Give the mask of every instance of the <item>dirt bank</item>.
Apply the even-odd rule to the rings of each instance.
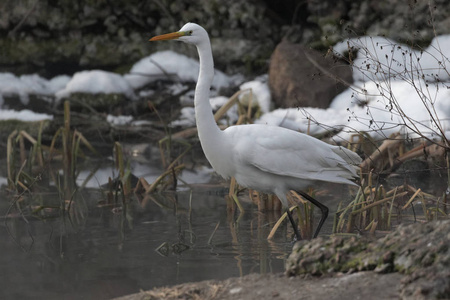
[[[371,271],[348,274],[336,274],[332,276],[318,277],[288,277],[283,274],[267,274],[263,275],[253,274],[238,278],[232,278],[221,281],[212,280],[193,283],[189,283],[168,287],[157,288],[152,290],[117,298],[121,300],[180,299],[241,299],[245,300],[262,299],[325,299],[329,300],[338,299],[362,299],[366,300],[377,299],[398,299],[400,295],[400,288],[402,275],[398,273],[380,274]]]

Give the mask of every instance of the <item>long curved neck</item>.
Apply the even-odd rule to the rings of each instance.
[[[211,161],[210,158],[220,142],[221,138],[222,132],[216,124],[209,99],[211,85],[213,80],[214,72],[214,66],[212,53],[209,39],[197,46],[200,63],[200,70],[195,92],[195,96],[194,101],[195,107],[196,121],[199,138],[203,149],[209,161]]]

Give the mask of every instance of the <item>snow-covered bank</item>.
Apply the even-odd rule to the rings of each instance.
[[[450,81],[449,64],[450,35],[443,35],[434,38],[429,46],[424,49],[413,49],[408,45],[396,42],[384,37],[380,37],[364,36],[345,40],[335,45],[332,50],[338,55],[345,58],[345,54],[350,51],[357,51],[357,56],[352,60],[353,68],[353,77],[355,82],[378,81],[382,81],[391,76],[394,80],[400,80],[404,77],[409,79],[414,78],[421,78],[428,81]]]
[[[249,103],[249,97],[252,96],[252,104],[258,103],[263,115],[254,122],[284,127],[312,134],[321,134],[327,132],[341,130],[335,137],[336,142],[350,139],[353,134],[363,131],[375,138],[386,138],[391,134],[400,130],[413,136],[418,132],[432,138],[439,136],[438,124],[447,133],[450,129],[450,75],[446,67],[449,63],[450,49],[450,35],[436,37],[426,49],[420,50],[380,37],[364,37],[347,40],[337,44],[333,49],[339,55],[343,56],[349,48],[358,49],[357,56],[353,62],[354,84],[335,98],[328,109],[302,108],[278,109],[271,111],[271,97],[266,75],[240,85],[242,92],[239,98],[242,103]],[[3,96],[17,95],[22,102],[26,104],[31,94],[38,94],[53,97],[57,102],[75,92],[92,94],[107,93],[123,94],[128,100],[134,100],[140,97],[152,97],[154,91],[145,87],[157,80],[167,80],[175,83],[168,90],[174,95],[183,94],[180,99],[183,105],[180,118],[171,124],[175,126],[195,126],[195,119],[192,100],[193,91],[179,93],[189,87],[176,82],[194,82],[198,76],[199,64],[197,60],[169,51],[161,51],[140,60],[124,75],[98,70],[77,72],[73,77],[61,76],[48,80],[35,75],[25,75],[18,77],[9,73],[0,74],[0,112],[2,112]],[[217,109],[229,100],[217,93],[221,88],[236,85],[236,77],[229,76],[216,69],[211,104]],[[133,117],[127,116],[116,118],[110,115],[107,120],[114,125],[133,123]],[[238,119],[237,106],[233,106],[227,113],[225,123],[232,124]],[[14,111],[4,111],[0,115],[14,116]]]
[[[30,120],[50,117],[41,115],[32,116],[30,111],[23,113],[16,112],[3,106],[5,97],[18,97],[22,105],[28,105],[31,95],[46,96],[57,101],[67,98],[73,93],[100,94],[121,94],[131,101],[153,94],[151,90],[136,92],[156,80],[169,79],[175,82],[195,82],[198,74],[199,64],[196,60],[172,51],[165,51],[155,53],[138,61],[131,69],[128,74],[123,75],[101,70],[88,70],[75,73],[72,77],[65,75],[58,76],[48,80],[36,74],[16,76],[10,73],[0,73],[0,114],[4,119],[21,117],[23,121]],[[235,79],[217,70],[213,86],[216,89],[229,86]],[[108,120],[117,125],[122,122],[110,117]],[[127,116],[127,123],[131,122]]]
[[[278,109],[264,115],[255,122],[281,126],[314,134],[319,134],[330,130],[343,129],[334,138],[337,142],[350,139],[351,135],[363,130],[375,138],[383,139],[395,132],[401,131],[412,137],[416,137],[421,134],[431,138],[439,138],[441,133],[437,126],[441,127],[447,137],[450,137],[450,74],[448,66],[450,66],[450,35],[444,35],[435,38],[427,49],[417,50],[382,37],[363,37],[346,40],[334,46],[333,50],[339,55],[343,56],[349,50],[358,50],[352,66],[355,83],[335,98],[328,109],[304,108]]]
[[[54,96],[56,92],[64,88],[70,80],[70,77],[65,75],[56,76],[50,80],[48,80],[36,74],[16,76],[11,73],[0,73],[0,109],[2,108],[4,101],[3,97],[14,96],[18,96],[23,105],[27,105],[29,102],[29,97],[31,94],[48,96]]]

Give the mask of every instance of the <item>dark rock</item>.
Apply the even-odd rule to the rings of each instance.
[[[292,44],[286,40],[279,44],[272,55],[269,72],[269,84],[275,104],[280,107],[312,107],[327,108],[334,97],[346,89],[346,86],[338,80],[344,80],[345,82],[352,83],[352,77],[351,68],[345,63],[332,58],[328,58],[316,51],[299,44]]]

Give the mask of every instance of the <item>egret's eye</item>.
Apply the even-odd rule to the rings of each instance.
[[[188,35],[192,35],[193,31],[191,29],[189,32],[188,30]]]

